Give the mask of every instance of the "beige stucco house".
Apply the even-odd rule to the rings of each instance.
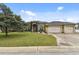
[[[44,31],[47,33],[74,33],[75,31],[75,24],[70,22],[61,22],[57,21],[49,22],[43,22],[37,21],[33,21],[29,23],[31,25],[29,26],[31,31],[34,32],[39,32],[41,28],[44,28]]]

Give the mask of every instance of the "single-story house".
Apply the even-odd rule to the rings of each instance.
[[[39,32],[41,28],[42,29],[46,32],[49,33],[74,33],[75,31],[75,23],[67,22],[61,22],[57,21],[49,22],[45,22],[35,21],[31,21],[33,22],[29,22],[29,25],[31,26],[28,26],[31,31],[34,32]]]

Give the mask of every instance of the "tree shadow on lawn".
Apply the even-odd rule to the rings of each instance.
[[[9,39],[22,37],[27,36],[27,33],[26,35],[22,33],[21,34],[19,33],[8,33],[8,36],[6,38],[5,33],[0,33],[0,40],[4,39],[8,39],[9,37]]]

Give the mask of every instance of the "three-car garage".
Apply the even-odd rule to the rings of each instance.
[[[58,24],[54,25],[52,23],[51,27],[49,24],[48,27],[47,32],[50,33],[62,33],[62,31],[65,33],[74,33],[75,31],[75,25],[73,24],[64,24],[64,27],[62,29],[62,25],[59,24],[57,25]]]

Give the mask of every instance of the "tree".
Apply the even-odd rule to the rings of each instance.
[[[5,32],[7,37],[8,33],[8,26],[10,26],[10,21],[12,17],[13,12],[10,10],[11,9],[4,4],[2,2],[0,5],[0,10],[2,10],[4,12],[0,14],[2,15],[0,21],[2,21],[3,25],[4,24],[6,25],[1,27],[5,27]]]
[[[4,31],[5,26],[4,28],[5,24],[4,22],[0,22],[0,28],[3,33]]]
[[[10,8],[6,6],[6,5],[1,3],[0,6],[0,10],[2,10],[2,13],[0,13],[0,23],[1,21],[0,26],[2,31],[5,32],[6,36],[8,35],[8,32],[13,31],[25,31],[26,29],[26,23],[23,21],[22,20],[20,16],[15,14],[14,15]]]
[[[13,13],[10,8],[6,6],[6,5],[1,3],[0,6],[0,10],[2,10],[2,13],[0,13],[0,19],[1,25],[0,23],[1,27],[1,28],[5,28],[1,30],[5,31],[7,37],[8,33],[8,29],[9,30],[14,26],[12,25],[16,26],[14,25],[16,22],[16,18],[14,18],[15,14],[14,16]],[[19,15],[18,18],[20,18]]]
[[[13,14],[13,13],[10,8],[5,5],[6,4],[0,3],[0,9],[3,11],[4,15],[9,16]]]
[[[22,20],[20,16],[15,14],[14,17],[17,21],[21,21]]]

